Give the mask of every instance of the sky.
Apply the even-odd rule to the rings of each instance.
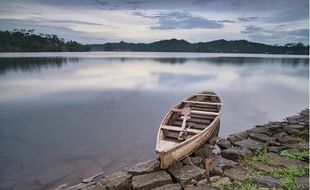
[[[70,0],[0,0],[0,30],[27,29],[34,29],[36,33],[55,34],[67,40],[75,40],[84,44],[126,41],[127,42],[142,42],[147,43],[171,38],[184,39],[192,43],[199,42],[204,42],[221,39],[232,40],[244,39],[255,42],[283,45],[290,42],[301,42],[308,45],[309,41],[309,0],[303,0],[86,0],[82,1]]]

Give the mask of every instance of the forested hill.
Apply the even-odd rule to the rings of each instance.
[[[40,34],[33,34],[34,30],[28,30],[20,29],[22,30],[6,31],[0,31],[0,52],[51,52],[74,51],[88,51],[91,49],[87,45],[83,45],[75,41],[69,41],[65,42],[64,39],[60,38],[56,35]]]
[[[245,40],[237,40],[233,41],[219,40],[207,42],[191,43],[184,40],[171,39],[169,40],[164,40],[151,43],[127,43],[122,41],[119,43],[92,44],[89,45],[92,51],[138,51],[161,52],[197,52],[220,53],[246,53],[279,54],[296,54],[305,55],[309,54],[309,46],[305,46],[301,43],[289,43],[283,46],[271,45],[266,45],[266,44],[250,42]]]

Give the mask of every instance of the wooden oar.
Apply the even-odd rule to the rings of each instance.
[[[181,129],[182,131],[184,131],[179,133],[178,140],[184,140],[183,136],[185,131],[186,123],[187,120],[191,118],[189,115],[190,115],[191,111],[190,107],[184,107],[181,112],[181,114],[182,114],[184,115],[180,117],[183,119]]]

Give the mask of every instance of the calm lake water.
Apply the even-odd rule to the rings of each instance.
[[[109,173],[154,157],[155,140],[159,124],[167,111],[179,101],[192,94],[205,90],[213,90],[220,95],[224,104],[221,119],[220,136],[225,137],[230,134],[244,130],[253,126],[275,120],[282,120],[284,116],[295,114],[309,105],[309,60],[307,56],[231,54],[181,53],[135,53],[113,52],[88,52],[86,53],[12,53],[0,54],[0,189],[24,189],[47,188],[67,182],[74,183],[80,182],[80,178],[87,177],[102,171]]]

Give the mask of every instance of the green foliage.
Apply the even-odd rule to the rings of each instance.
[[[262,162],[266,164],[268,163],[267,156],[267,152],[268,151],[265,150],[261,151],[257,153],[250,158],[250,161],[255,162]]]
[[[90,49],[88,46],[80,44],[74,41],[65,42],[64,39],[58,37],[58,36],[54,35],[42,34],[43,33],[37,34],[33,34],[34,30],[28,30],[22,29],[18,30],[16,29],[13,31],[0,31],[0,52],[48,52],[71,51],[89,51]]]
[[[217,181],[214,185],[220,189],[223,190],[234,190],[234,188],[230,185],[218,182]]]
[[[298,167],[294,165],[293,165],[285,169],[277,169],[273,170],[270,172],[270,176],[281,180],[287,187],[290,190],[294,190],[298,189],[294,181],[294,177],[308,176],[309,174],[309,167],[303,168]]]
[[[119,43],[93,44],[89,45],[93,51],[141,51],[164,52],[198,52],[221,53],[243,53],[282,54],[308,54],[309,50],[309,46],[306,46],[301,43],[295,44],[296,43],[291,43],[284,46],[272,45],[266,45],[266,44],[250,42],[245,40],[237,40],[233,41],[219,40],[208,42],[190,43],[184,40],[171,39],[169,40],[163,40],[147,44],[143,43],[127,43],[122,41]]]
[[[308,150],[300,151],[284,150],[280,153],[281,156],[285,156],[291,158],[301,160],[305,160],[308,156],[309,158],[309,154]]]
[[[247,190],[259,190],[262,188],[260,188],[255,184],[252,183],[248,181],[242,182],[239,181],[235,183],[238,185],[238,189]]]

